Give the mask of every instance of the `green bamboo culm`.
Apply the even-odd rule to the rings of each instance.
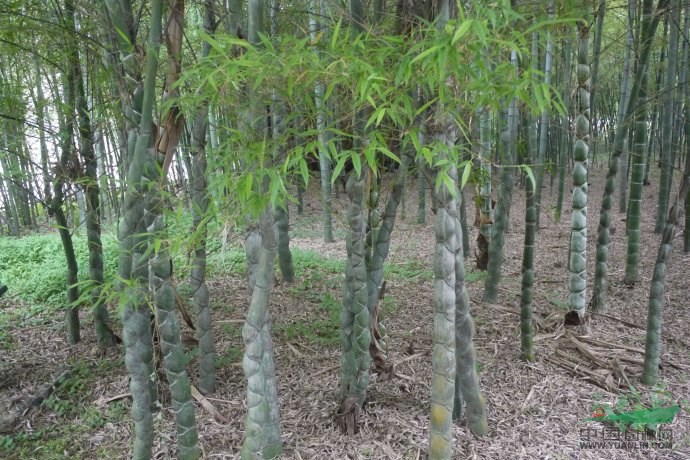
[[[432,371],[430,421],[430,437],[428,457],[431,460],[444,460],[452,458],[453,448],[452,426],[454,406],[457,398],[464,395],[456,395],[456,272],[456,257],[463,247],[458,223],[459,213],[457,199],[457,170],[456,161],[452,160],[445,172],[436,167],[434,175],[447,174],[449,181],[439,180],[434,181],[433,196],[436,213],[435,233],[433,314],[434,328],[432,354]],[[447,108],[440,101],[435,103],[426,126],[430,146],[434,153],[433,157],[442,161],[453,158],[451,154],[454,142],[457,137],[457,128],[448,114]],[[439,30],[443,30],[449,19],[450,5],[448,0],[439,1],[435,26]]]
[[[67,304],[64,317],[67,340],[70,345],[74,345],[80,341],[80,323],[77,303],[79,296],[77,284],[78,280],[78,266],[73,243],[66,216],[63,208],[65,175],[58,175],[54,182],[53,197],[51,205],[56,221],[66,259],[67,270],[66,274]],[[61,146],[60,165],[63,169],[68,167],[73,150],[73,143],[74,117],[70,112],[64,116],[65,121],[61,127],[60,146]],[[73,107],[74,94],[72,82],[73,70],[63,77],[63,90],[66,107]]]
[[[526,197],[525,230],[522,270],[522,280],[520,320],[521,338],[521,358],[526,361],[531,362],[536,360],[533,344],[534,329],[532,322],[532,310],[534,275],[534,260],[536,229],[536,209],[534,197],[534,186],[531,180],[528,180],[526,184]]]
[[[485,402],[480,390],[477,369],[477,359],[473,339],[475,333],[473,321],[470,310],[470,302],[465,280],[465,270],[463,249],[461,245],[455,253],[454,267],[455,271],[455,348],[456,374],[454,394],[453,419],[458,420],[462,417],[464,401],[466,419],[472,433],[478,436],[486,436],[488,432],[488,421],[486,413]],[[462,241],[462,224],[456,215],[456,238],[458,242]],[[462,194],[456,189],[458,200],[462,200]],[[457,176],[454,181],[457,185]]]
[[[653,12],[653,0],[643,0],[643,7],[642,24],[640,36],[641,48],[637,67],[626,109],[625,121],[617,126],[614,138],[613,149],[606,178],[605,188],[601,206],[598,230],[595,271],[592,301],[591,302],[593,311],[603,311],[606,307],[606,300],[608,285],[607,279],[611,221],[611,210],[613,203],[613,196],[615,189],[615,180],[618,173],[620,156],[623,151],[632,115],[639,111],[640,105],[646,97],[638,97],[647,80],[647,70],[654,36],[662,15],[658,12],[665,10],[668,5],[668,0],[659,0],[656,13]]]
[[[101,293],[102,286],[104,282],[103,250],[101,239],[101,210],[99,197],[100,193],[97,175],[97,163],[94,148],[94,134],[84,84],[84,80],[78,52],[78,46],[75,41],[73,45],[74,52],[69,53],[71,77],[69,79],[73,87],[73,95],[79,123],[80,150],[84,161],[86,177],[83,185],[85,198],[87,238],[89,257],[89,278],[93,285],[91,292],[91,300],[97,339],[100,346],[109,347],[115,345],[115,337],[109,325],[110,321],[109,314]],[[73,0],[65,0],[65,15],[67,30],[76,35],[77,22]],[[72,40],[77,38],[73,35]]]
[[[197,337],[199,341],[199,391],[204,394],[211,394],[215,389],[215,345],[209,301],[209,293],[206,281],[207,255],[207,224],[206,218],[209,208],[206,147],[206,134],[208,126],[209,112],[209,104],[207,100],[197,112],[193,123],[191,144],[192,166],[192,173],[191,178],[193,223],[195,230],[194,253],[190,279],[193,303],[197,312]],[[213,0],[205,0],[204,31],[211,36],[214,32],[216,27]],[[207,57],[210,51],[210,44],[205,40],[202,46],[202,58]]]
[[[629,25],[627,28],[626,48],[624,62],[623,78],[621,83],[620,96],[616,122],[619,127],[623,124],[629,103],[633,77],[632,52],[635,45],[634,40],[634,35],[635,29],[634,24],[636,12],[636,2],[628,2],[628,11]],[[627,211],[628,162],[628,141],[627,136],[625,137],[623,151],[620,156],[620,173],[621,177],[619,195],[619,213],[623,213]],[[593,308],[596,312],[599,306],[597,303]]]
[[[156,308],[161,351],[163,356],[166,375],[169,385],[177,429],[179,453],[177,458],[185,460],[194,460],[199,458],[201,453],[198,443],[198,435],[191,392],[191,385],[186,370],[187,359],[181,342],[174,291],[171,282],[171,262],[167,245],[164,243],[152,258],[150,264],[150,281]],[[164,242],[166,237],[165,226],[162,214],[163,200],[159,177],[153,177],[151,181],[155,184],[151,189],[147,198],[148,211],[155,217],[149,231]]]
[[[367,202],[367,219],[365,243],[365,265],[367,268],[367,285],[368,297],[367,306],[371,314],[378,300],[378,293],[381,286],[377,280],[379,276],[382,281],[383,275],[382,271],[385,257],[381,258],[384,247],[378,248],[378,237],[382,222],[382,218],[379,210],[380,182],[378,177],[372,177],[369,183],[368,197]],[[396,212],[397,214],[397,207],[399,200],[396,204]],[[374,257],[376,257],[377,261],[373,261]],[[374,272],[380,272],[380,275]],[[390,233],[386,236],[390,237]]]
[[[451,458],[453,441],[452,436],[452,424],[454,406],[461,403],[462,394],[455,395],[456,369],[456,325],[455,321],[456,299],[456,256],[461,250],[460,234],[456,225],[458,213],[456,197],[444,181],[436,181],[437,185],[434,189],[434,197],[436,210],[434,265],[434,294],[433,301],[434,323],[434,342],[432,350],[432,381],[430,417],[430,434],[429,459],[439,460]],[[432,147],[436,150],[435,157],[442,159],[447,157],[446,127],[441,108],[437,106],[435,119],[428,122],[427,128]],[[447,173],[451,181],[458,181],[456,168],[453,164]]]
[[[144,223],[144,194],[142,178],[147,160],[147,149],[151,147],[153,111],[156,94],[155,86],[159,57],[162,22],[162,0],[153,0],[151,4],[150,25],[143,84],[136,83],[132,91],[132,101],[127,110],[130,114],[140,117],[138,132],[132,124],[129,128],[127,161],[129,166],[127,176],[123,215],[119,228],[120,247],[119,276],[123,282],[121,288],[126,299],[122,314],[123,326],[123,341],[125,349],[125,363],[130,376],[130,391],[132,395],[132,415],[135,426],[135,435],[132,457],[138,460],[151,459],[153,439],[153,421],[151,409],[157,399],[153,366],[153,350],[147,289],[148,265],[146,227]],[[117,39],[117,44],[125,73],[135,82],[141,81],[137,70],[133,64],[135,51],[133,37],[122,37],[122,31],[129,31],[128,18],[133,17],[130,4],[126,10],[121,2],[106,0],[107,16],[111,21],[112,32]]]
[[[314,100],[317,112],[316,121],[319,144],[319,162],[321,187],[324,240],[326,242],[334,242],[331,203],[332,188],[331,187],[331,175],[332,175],[330,159],[327,150],[327,146],[329,142],[329,134],[327,130],[327,122],[328,120],[327,109],[324,99],[324,86],[321,81],[317,81],[314,88]],[[309,32],[312,40],[316,41],[317,37],[321,30],[318,20],[320,13],[320,3],[324,0],[309,0]],[[319,56],[318,48],[314,47],[314,53]]]
[[[282,276],[282,281],[286,283],[295,283],[295,273],[292,259],[292,255],[289,244],[289,216],[288,203],[276,205],[274,212],[278,234],[278,263]]]
[[[587,194],[588,190],[587,179],[587,168],[589,145],[589,84],[590,68],[588,62],[589,34],[589,24],[584,19],[578,23],[578,54],[576,100],[577,113],[575,125],[575,133],[573,183],[571,228],[569,269],[570,273],[569,292],[569,314],[575,312],[579,318],[579,322],[583,322],[586,304],[587,260],[586,256],[587,236]]]
[[[486,270],[488,265],[488,249],[492,235],[492,206],[491,153],[492,148],[491,141],[491,116],[488,108],[483,108],[479,116],[480,146],[481,163],[480,164],[481,177],[479,209],[480,210],[478,246],[475,252],[477,255],[477,267],[481,270]]]
[[[556,199],[556,209],[554,215],[554,219],[556,223],[560,223],[563,212],[563,203],[565,199],[565,177],[568,164],[568,147],[570,144],[570,130],[569,126],[570,122],[568,116],[570,112],[570,98],[571,60],[572,62],[570,42],[567,38],[563,38],[563,43],[561,47],[563,51],[563,61],[561,77],[561,86],[562,84],[561,96],[564,106],[565,114],[560,116],[560,124],[558,134],[558,152],[556,155],[558,170],[558,195]],[[539,215],[537,212],[537,223]]]
[[[247,381],[247,414],[245,420],[245,437],[241,450],[241,459],[246,460],[277,458],[283,451],[281,436],[273,348],[270,329],[269,300],[274,281],[274,269],[278,246],[277,229],[274,214],[274,204],[268,203],[262,213],[257,225],[252,226],[247,239],[247,252],[249,290],[251,299],[242,332],[245,349],[243,361],[243,368]],[[248,4],[248,38],[251,45],[258,46],[260,42],[260,35],[263,31],[263,0],[250,0]],[[248,123],[254,140],[267,137],[263,105],[253,92],[250,97],[251,104]],[[268,187],[267,178],[261,185],[263,194],[267,193]]]
[[[661,170],[655,226],[655,233],[660,233],[666,227],[666,216],[672,182],[673,154],[672,149],[676,148],[672,142],[673,138],[672,134],[674,110],[674,92],[677,74],[677,59],[679,43],[680,15],[680,5],[678,0],[671,0],[668,16],[670,24],[667,64],[664,87],[662,92],[661,129],[661,147],[660,156]]]
[[[525,220],[525,233],[523,250],[520,321],[521,337],[521,359],[531,363],[536,359],[533,346],[534,327],[532,323],[534,271],[534,259],[537,222],[537,209],[535,197],[536,182],[528,178],[525,184],[526,201]],[[527,127],[528,146],[525,161],[529,166],[538,150],[537,133],[537,127],[535,118],[530,112]],[[538,39],[537,32],[533,32],[531,69],[536,69],[538,58]]]
[[[371,342],[370,319],[367,282],[368,274],[366,263],[366,218],[369,177],[372,173],[364,160],[363,152],[368,148],[369,142],[366,130],[366,122],[371,106],[355,107],[353,148],[360,157],[361,169],[351,171],[346,187],[346,191],[349,198],[348,215],[349,229],[346,246],[347,257],[345,269],[345,280],[341,321],[342,328],[341,351],[341,400],[337,418],[341,430],[352,436],[357,430],[359,413],[365,400],[370,374],[371,356],[369,351]],[[364,10],[361,0],[350,0],[350,11],[352,19],[351,30],[353,36],[364,33]]]
[[[659,379],[660,350],[661,346],[662,310],[664,302],[664,293],[669,261],[671,257],[676,230],[680,219],[681,211],[685,206],[686,214],[686,233],[688,221],[687,213],[688,207],[688,197],[690,193],[690,143],[686,143],[686,151],[684,175],[676,199],[667,215],[663,231],[651,282],[648,309],[644,364],[643,369],[642,382],[647,385],[655,385]],[[690,139],[690,107],[686,104],[684,110],[684,127],[686,139]],[[679,1],[674,0],[671,11],[680,12]],[[690,21],[686,15],[685,32],[689,29]],[[685,95],[690,94],[690,90],[685,86]],[[686,14],[690,12],[690,7],[686,7]],[[671,18],[677,18],[677,14]]]
[[[624,280],[625,285],[633,285],[639,280],[640,232],[644,174],[645,176],[645,160],[648,132],[647,117],[648,109],[647,105],[648,79],[648,72],[645,66],[640,77],[640,84],[636,102],[637,106],[634,114],[635,124],[631,160],[632,169],[629,202],[627,224],[628,235],[626,265]],[[645,17],[652,14],[650,4],[648,11],[646,2],[643,6],[643,13]]]
[[[470,247],[469,230],[467,220],[467,208],[465,194],[465,189],[463,188],[460,192],[460,198],[459,196],[460,206],[460,220],[462,235],[462,244],[463,256],[466,257],[470,254],[471,249]]]
[[[498,296],[498,289],[501,278],[501,271],[503,260],[503,249],[506,229],[508,225],[509,214],[512,198],[513,178],[512,169],[516,156],[518,121],[517,99],[513,98],[509,104],[506,129],[502,132],[503,150],[502,167],[495,211],[492,236],[489,245],[489,257],[487,271],[487,275],[485,279],[484,302],[495,303]],[[517,70],[517,54],[514,50],[511,54],[511,61],[515,70]]]
[[[536,220],[537,218],[536,227],[538,231],[541,214],[541,201],[543,181],[544,180],[547,144],[550,121],[550,113],[548,109],[544,109],[541,114],[539,141],[536,164],[536,183],[534,200],[537,211]],[[547,39],[544,63],[544,82],[547,86],[551,84],[551,73],[553,50],[553,42],[550,34],[547,31]],[[549,2],[548,8],[549,12],[549,17],[553,18],[553,2]],[[533,61],[532,65],[536,68],[538,64],[538,59],[534,59],[534,49],[533,51]]]
[[[283,203],[277,203],[274,208],[274,213],[278,234],[278,263],[282,276],[282,281],[286,283],[295,283],[295,273],[290,245],[289,226],[289,219],[290,219],[288,202]],[[274,161],[278,163],[285,161],[287,152],[285,144],[286,129],[285,110],[285,104],[274,89],[271,96],[272,102],[271,107],[272,135],[274,142]],[[279,0],[273,0],[274,5],[271,9],[271,21],[272,35],[275,35],[277,27],[277,13],[278,7],[276,4]]]
[[[341,405],[339,411],[341,427],[347,434],[355,434],[358,414],[363,405],[369,380],[370,354],[369,349],[371,340],[370,325],[370,315],[368,307],[367,270],[365,263],[365,241],[366,237],[365,200],[366,178],[369,173],[364,165],[361,173],[352,172],[347,185],[347,191],[350,201],[348,214],[349,232],[347,243],[347,258],[345,270],[345,284],[341,317],[342,327],[341,384]]]
[[[413,158],[412,153],[408,150],[403,155],[387,202],[380,223],[379,227],[372,244],[371,253],[367,267],[368,271],[367,284],[368,299],[367,306],[370,313],[372,313],[378,301],[380,291],[382,287],[384,274],[384,263],[388,256],[390,248],[390,240],[395,224],[398,209],[405,191],[405,186],[408,169]],[[382,324],[379,324],[379,330],[385,330],[381,328]]]
[[[424,174],[424,167],[425,169],[424,159],[420,157],[417,162],[418,167],[417,172],[417,181],[418,203],[417,224],[426,224],[426,178]],[[424,143],[421,140],[420,143]]]
[[[563,70],[561,78],[561,84],[563,88],[561,92],[561,96],[563,100],[566,115],[560,115],[559,146],[557,155],[558,169],[558,190],[555,214],[555,220],[558,224],[561,218],[565,194],[565,182],[567,166],[567,154],[570,143],[570,132],[568,115],[570,103],[571,69],[571,50],[570,41],[565,37],[562,44],[563,54]]]
[[[642,198],[645,161],[645,150],[647,142],[647,123],[646,110],[641,108],[636,114],[634,141],[631,158],[632,164],[632,170],[629,203],[629,208],[627,221],[628,227],[628,235],[626,265],[624,281],[625,285],[633,285],[638,281],[639,277],[640,231]],[[645,91],[641,91],[638,97],[645,99]]]
[[[282,443],[280,438],[279,415],[277,408],[277,393],[275,381],[272,347],[268,309],[269,299],[274,280],[273,272],[277,248],[277,235],[270,204],[260,218],[259,228],[261,243],[258,256],[257,273],[250,303],[242,333],[245,347],[243,367],[247,381],[247,415],[245,421],[245,437],[240,454],[243,460],[266,459],[276,458],[282,451]]]
[[[683,133],[686,140],[685,145],[685,152],[686,162],[690,151],[690,119],[690,104],[687,103],[683,104],[683,101],[690,101],[690,71],[687,66],[690,65],[690,46],[686,42],[683,48],[683,57],[680,66],[681,71],[679,82],[679,96],[677,100],[678,106],[678,122],[676,139],[681,139]],[[685,226],[683,234],[683,251],[687,254],[690,250],[690,196],[685,196]],[[686,3],[684,17],[683,36],[686,37],[690,36],[690,3]]]
[[[674,203],[668,213],[665,226],[663,231],[651,282],[648,310],[644,364],[643,368],[642,382],[647,385],[655,385],[658,381],[659,375],[662,317],[662,309],[664,302],[664,292],[669,263],[673,248],[673,242],[679,222],[681,211],[684,206],[684,201],[690,191],[690,156],[687,155],[683,180]]]

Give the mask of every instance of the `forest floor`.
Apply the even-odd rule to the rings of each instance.
[[[553,221],[556,189],[550,190],[547,179],[536,254],[535,306],[537,362],[520,361],[519,307],[524,226],[524,192],[515,186],[498,304],[481,303],[484,282],[471,254],[466,260],[481,387],[486,402],[490,431],[488,438],[473,437],[464,422],[454,426],[455,458],[508,459],[671,459],[690,458],[690,340],[687,327],[690,255],[683,254],[680,234],[676,240],[666,286],[663,330],[661,384],[651,389],[640,384],[650,283],[660,237],[653,233],[657,187],[644,187],[639,283],[630,288],[623,284],[626,250],[624,215],[616,213],[609,255],[609,316],[592,316],[590,338],[574,341],[562,325],[567,299],[570,192],[568,188],[561,222]],[[291,209],[291,235],[299,281],[291,286],[278,280],[270,301],[280,399],[282,436],[286,459],[422,459],[428,449],[432,330],[432,269],[434,215],[429,211],[424,225],[416,224],[416,189],[409,185],[404,218],[398,220],[393,234],[384,307],[390,361],[395,364],[395,376],[387,380],[373,374],[358,434],[347,438],[333,422],[339,399],[339,309],[342,295],[346,201],[342,193],[334,202],[337,242],[323,244],[318,191],[310,190],[302,217]],[[83,314],[83,342],[71,348],[65,344],[61,315],[50,314],[35,322],[28,312],[5,337],[0,337],[0,415],[16,410],[18,402],[53,381],[56,372],[68,365],[72,376],[45,401],[20,416],[13,431],[0,437],[0,458],[127,458],[133,436],[128,381],[120,349],[102,353],[97,347],[88,314]],[[212,302],[218,357],[218,390],[207,399],[220,413],[217,417],[197,403],[197,419],[205,458],[238,458],[244,433],[245,381],[241,365],[242,348],[241,329],[249,298],[240,262],[230,260],[224,270],[216,269],[209,283]],[[682,410],[673,423],[661,427],[673,433],[673,449],[584,449],[585,433],[602,437],[604,425],[588,420],[598,405],[633,405],[636,401],[679,404]],[[588,299],[591,294],[597,226],[605,172],[595,167],[590,173]],[[166,392],[162,391],[164,408],[156,415],[155,458],[175,458],[174,418]],[[556,365],[557,360],[579,363],[577,373]],[[468,224],[472,225],[474,210],[468,189]],[[5,298],[0,309],[21,308]],[[601,384],[597,385],[583,375],[589,369]],[[478,229],[471,228],[471,244],[473,253]],[[586,359],[574,344],[592,354]]]

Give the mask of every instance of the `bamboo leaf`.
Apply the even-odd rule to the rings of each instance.
[[[354,154],[350,157],[352,158],[353,167],[356,173],[357,177],[361,176],[362,168],[361,158],[360,158],[359,154]]]
[[[473,20],[465,20],[456,31],[451,42],[454,45],[465,36],[472,26]]]
[[[334,184],[336,180],[340,175],[348,158],[348,156],[346,155],[342,155],[338,160],[334,169],[333,170],[331,179],[331,183]]]
[[[341,19],[336,22],[335,26],[332,31],[332,34],[330,43],[330,47],[331,51],[336,49],[336,45],[339,43],[340,33],[342,25],[342,19]]]
[[[423,59],[427,58],[434,53],[438,51],[439,47],[437,46],[432,46],[422,52],[414,58],[412,59],[411,64],[413,64]]]
[[[532,187],[532,191],[536,189],[536,181],[531,167],[527,165],[520,165],[520,167],[527,175]]]
[[[305,187],[308,183],[309,179],[309,172],[307,163],[305,159],[304,158],[300,158],[299,167],[300,167],[300,171]]]
[[[465,162],[461,179],[460,190],[464,189],[464,188],[468,181],[471,173],[472,167],[472,162],[470,161],[465,161]]]

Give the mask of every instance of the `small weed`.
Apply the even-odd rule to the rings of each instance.
[[[2,323],[0,321],[0,349],[10,352],[18,350],[18,343],[14,336],[8,333]]]
[[[392,278],[399,278],[405,280],[431,280],[434,276],[432,268],[425,264],[425,262],[419,259],[412,259],[406,262],[394,264],[387,264],[384,268],[384,273]],[[481,281],[485,279],[486,275],[486,271],[468,271],[465,275],[465,283],[471,283]]]
[[[246,275],[246,255],[243,249],[233,249],[223,252],[218,252],[208,256],[208,276],[220,274]]]
[[[124,368],[124,356],[118,356],[117,358],[111,359],[103,359],[98,362],[96,369],[95,374],[101,376],[108,372],[115,370]]]
[[[622,433],[630,429],[635,431],[657,433],[661,425],[671,422],[680,409],[679,405],[675,402],[670,392],[666,391],[661,387],[654,388],[646,395],[639,392],[635,387],[631,387],[630,391],[623,393],[614,404],[606,403],[597,403],[594,408],[592,418],[587,420],[599,420],[603,423],[610,423]]]
[[[114,422],[123,420],[127,420],[130,416],[128,404],[122,401],[116,401],[108,405],[107,414],[108,419]]]
[[[341,332],[340,321],[340,314],[341,306],[340,301],[327,292],[323,297],[319,307],[321,314],[309,322],[300,321],[290,324],[282,325],[275,329],[283,331],[288,340],[303,338],[308,340],[313,343],[326,346],[334,346],[340,343]]]
[[[4,454],[8,458],[28,459],[33,458],[37,458],[36,454],[40,452],[40,458],[55,459],[64,458],[65,449],[70,441],[66,433],[62,436],[56,437],[53,429],[49,429],[37,430],[31,433],[20,432],[13,435],[5,435],[0,437],[0,455]]]
[[[305,238],[318,239],[323,238],[323,229],[321,225],[322,218],[320,214],[318,215],[300,217],[298,221],[291,225],[291,236],[297,238]],[[333,235],[336,240],[341,240],[347,238],[347,230],[336,225],[333,230]]]
[[[70,414],[75,410],[75,406],[72,401],[67,400],[63,400],[59,398],[55,395],[51,395],[44,403],[45,406],[50,409],[61,417],[65,417]]]
[[[232,315],[235,309],[235,307],[229,303],[216,301],[211,301],[209,306],[212,310],[216,310],[220,311],[229,316],[233,316]]]
[[[396,301],[393,297],[387,296],[388,297],[384,297],[383,305],[383,309],[384,317],[385,317],[390,315],[396,311],[398,307],[398,305]]]
[[[306,272],[317,272],[322,275],[331,274],[339,274],[344,272],[344,262],[340,260],[324,257],[315,251],[294,249],[292,252],[293,260],[296,276],[301,277],[305,276]]]
[[[465,277],[465,282],[467,283],[471,283],[479,281],[483,281],[486,277],[488,272],[484,271],[472,271],[470,272],[466,272]]]
[[[326,293],[323,297],[320,308],[327,312],[337,320],[339,317],[341,306],[341,302],[337,299],[330,293]]]
[[[336,275],[331,276],[324,281],[324,286],[331,289],[342,289],[344,284],[345,277],[344,276],[344,272]]]
[[[236,324],[228,323],[222,325],[222,327],[223,331],[227,334],[229,338],[241,338],[242,334],[242,328]]]
[[[549,303],[555,307],[561,310],[567,310],[570,308],[569,307],[566,302],[562,301],[557,298],[560,294],[556,291],[553,291],[551,296],[548,297]]]
[[[231,346],[227,348],[224,354],[217,354],[215,360],[215,364],[218,369],[222,368],[227,367],[241,360],[243,355],[243,351],[237,347]]]
[[[46,307],[62,307],[65,302],[65,258],[60,238],[56,233],[31,235],[20,238],[0,238],[0,271],[3,275],[3,283],[10,287],[9,295],[22,299],[32,305],[40,305],[39,309],[42,310]],[[105,233],[102,238],[104,257],[104,274],[106,279],[113,279],[117,269],[118,259],[118,242],[115,237]],[[88,249],[85,236],[74,235],[73,241],[79,268],[79,283],[88,280]]]
[[[408,280],[414,280],[418,279],[425,280],[433,279],[433,273],[432,269],[425,265],[419,259],[413,259],[406,262],[394,264],[386,264],[384,267],[384,274],[392,278],[396,278]]]

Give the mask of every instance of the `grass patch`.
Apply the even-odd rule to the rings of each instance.
[[[296,276],[300,277],[311,271],[318,271],[324,274],[339,274],[344,273],[345,261],[324,257],[315,251],[311,250],[292,249],[293,264],[295,269]]]
[[[8,296],[22,299],[29,304],[54,307],[63,306],[65,302],[66,278],[66,263],[61,241],[58,234],[32,234],[21,238],[0,238],[0,272],[2,276],[1,282],[9,287]],[[117,270],[118,258],[118,243],[114,237],[104,233],[102,240],[104,255],[104,273],[106,280],[113,279]],[[72,236],[79,269],[79,282],[88,280],[88,251],[86,238],[82,236]]]
[[[316,239],[323,239],[323,215],[321,213],[307,216],[303,215],[296,219],[296,221],[291,223],[290,235],[295,238]],[[337,219],[333,219],[333,237],[337,240],[344,240],[347,236],[347,229],[337,224]]]
[[[340,316],[341,306],[341,301],[329,293],[324,294],[315,316],[309,321],[298,321],[293,323],[276,325],[277,332],[283,333],[288,340],[306,340],[315,344],[323,346],[335,346],[339,345],[341,338]]]
[[[433,271],[419,259],[411,259],[404,262],[392,264],[387,262],[384,266],[384,276],[391,278],[395,278],[407,280],[428,280],[433,279]]]
[[[244,276],[246,273],[246,255],[244,249],[233,248],[225,251],[225,252],[220,251],[209,255],[207,268],[209,277],[225,274],[238,275]]]
[[[39,458],[44,459],[84,458],[88,455],[88,444],[95,431],[106,429],[107,424],[118,424],[130,421],[129,405],[124,401],[115,401],[103,409],[91,404],[92,391],[105,373],[123,367],[123,358],[115,360],[103,360],[95,366],[86,361],[77,361],[71,364],[71,375],[57,386],[54,392],[43,402],[41,410],[51,415],[38,420],[51,420],[49,425],[35,427],[35,431],[29,433],[21,431],[16,433],[0,436],[0,458],[29,459]],[[117,456],[104,447],[103,453]]]
[[[36,430],[30,433],[20,432],[10,435],[0,436],[0,457],[16,459],[45,459],[86,458],[90,454],[86,448],[95,431],[106,429],[106,424],[115,424],[128,423],[130,415],[128,406],[123,401],[116,401],[102,409],[94,406],[89,406],[82,408],[79,414],[70,419],[60,414],[54,424]],[[104,446],[99,449],[99,458],[116,458],[122,454],[113,452],[110,448]]]
[[[387,263],[384,267],[384,273],[386,277],[407,280],[432,280],[434,277],[433,270],[425,261],[418,259],[412,259],[399,263]],[[467,271],[465,274],[465,283],[471,283],[484,280],[487,275],[486,271]]]
[[[547,296],[550,305],[560,310],[565,310],[565,311],[569,310],[569,307],[567,303],[559,299],[559,295],[558,291],[552,291],[551,295]]]
[[[233,346],[229,346],[224,353],[220,354],[216,354],[215,359],[215,365],[216,369],[221,369],[229,366],[237,362],[241,361],[243,355],[243,351],[241,348]]]

